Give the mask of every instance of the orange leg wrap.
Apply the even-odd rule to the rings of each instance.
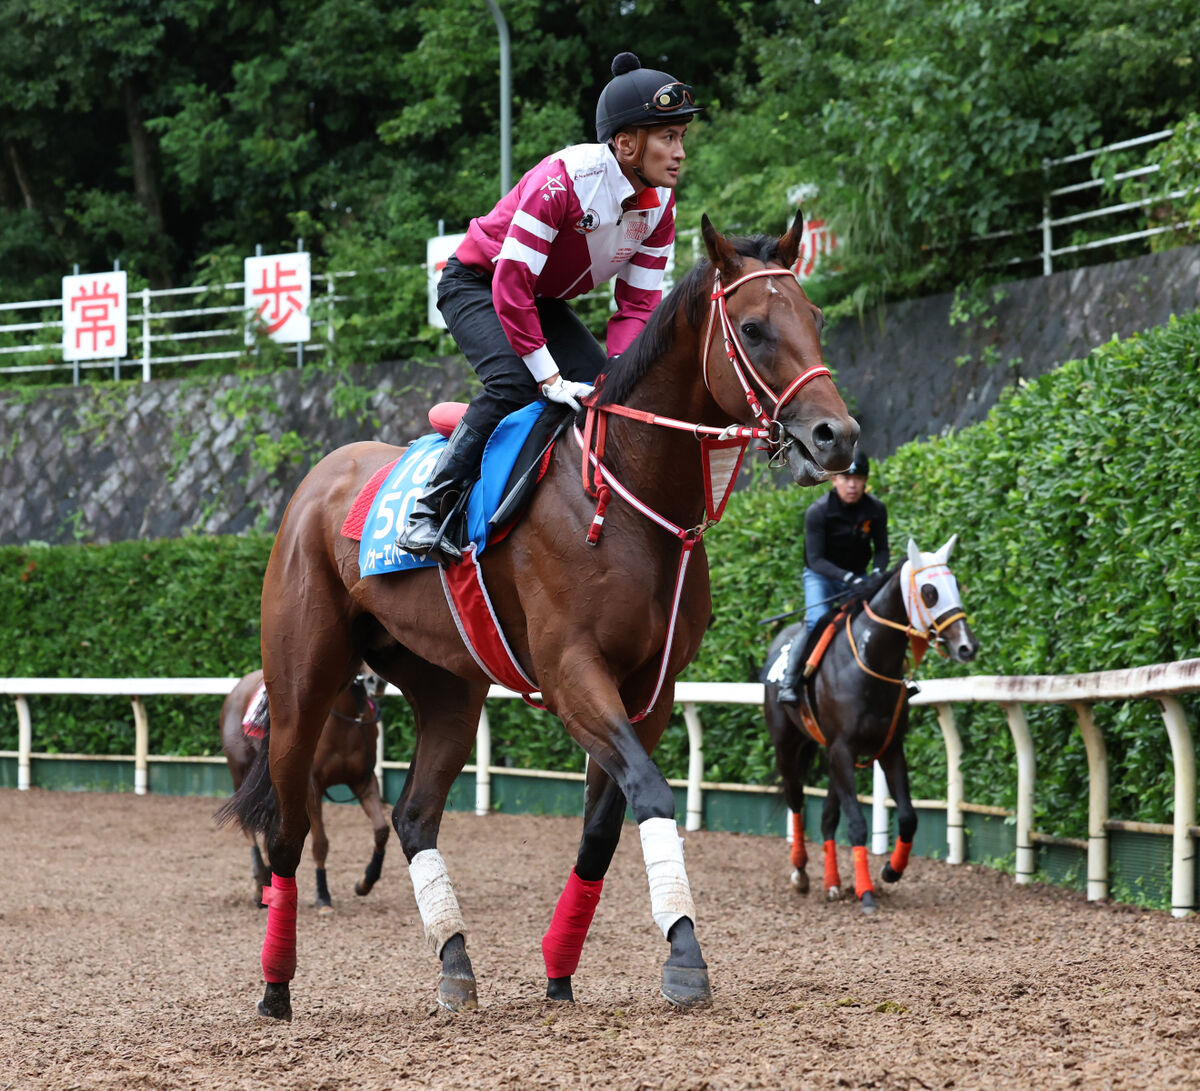
[[[912,847],[912,842],[904,842],[898,838],[890,860],[890,864],[893,871],[899,874],[903,873],[907,865]]]
[[[853,851],[855,874],[855,896],[861,899],[865,892],[874,892],[874,887],[870,875],[867,851],[866,846],[853,846]]]
[[[824,844],[824,885],[826,890],[842,886],[838,869],[836,846],[834,840],[826,840]]]
[[[793,813],[791,817],[792,833],[793,837],[791,849],[791,862],[793,867],[798,870],[804,870],[808,861],[804,833],[804,823],[803,814]]]

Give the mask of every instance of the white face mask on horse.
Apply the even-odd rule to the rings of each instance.
[[[934,553],[922,553],[910,537],[908,544],[908,559],[902,567],[900,575],[905,607],[910,624],[920,635],[936,637],[953,622],[965,616],[957,580],[948,567],[948,561],[957,539],[954,533],[941,549]]]

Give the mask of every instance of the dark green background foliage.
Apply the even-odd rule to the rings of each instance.
[[[872,486],[889,507],[893,556],[899,562],[909,535],[928,551],[959,535],[953,562],[982,652],[971,673],[1067,673],[1138,666],[1200,655],[1200,454],[1200,313],[1123,342],[1114,342],[1006,395],[985,421],[952,436],[911,443],[875,467]],[[254,536],[101,546],[0,548],[0,676],[234,676],[258,666],[258,595],[270,541]],[[687,680],[746,681],[756,678],[773,631],[758,620],[801,605],[802,512],[822,491],[776,487],[765,479],[732,497],[725,518],[707,537],[716,617]],[[1169,818],[1173,791],[1170,751],[1158,710],[1150,701],[1096,706],[1109,751],[1113,817],[1159,821]],[[1078,836],[1086,831],[1086,759],[1071,710],[1028,708],[1038,754],[1037,802],[1039,827]],[[33,702],[36,749],[130,754],[133,730],[128,702],[39,698]],[[773,778],[771,749],[755,708],[704,708],[706,780],[768,784]],[[959,709],[967,799],[1010,807],[1015,801],[1015,758],[1000,709]],[[516,702],[491,703],[495,762],[529,768],[582,768],[582,754],[555,721]],[[218,700],[154,698],[150,707],[153,753],[215,753]],[[931,710],[915,710],[908,746],[917,796],[944,797],[945,751]],[[657,755],[668,777],[686,776],[686,735],[678,714]],[[388,707],[388,757],[403,760],[411,754],[411,726],[395,700]],[[0,707],[0,747],[15,748],[16,716],[8,702]],[[967,671],[930,654],[920,670],[924,678]],[[1186,701],[1194,723],[1200,703]]]

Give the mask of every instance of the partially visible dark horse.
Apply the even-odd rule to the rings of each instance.
[[[953,536],[936,554],[922,554],[910,538],[907,561],[868,590],[825,618],[807,638],[805,661],[809,661],[822,633],[833,625],[832,638],[803,687],[798,705],[780,704],[778,692],[791,640],[806,639],[804,622],[786,627],[773,641],[764,667],[765,715],[792,820],[792,885],[802,893],[808,893],[807,858],[803,826],[804,786],[821,745],[827,748],[830,783],[822,813],[826,894],[831,900],[840,897],[841,884],[834,839],[842,809],[846,814],[855,863],[855,892],[865,912],[873,912],[876,904],[867,859],[867,826],[856,794],[855,769],[879,760],[896,807],[898,832],[895,850],[882,870],[882,881],[897,883],[905,869],[918,821],[911,799],[903,742],[908,728],[907,686],[903,676],[911,642],[917,659],[930,638],[953,660],[962,664],[975,658],[979,646],[963,614],[958,584],[947,563],[957,536]]]
[[[380,877],[389,834],[388,822],[383,810],[380,787],[374,771],[379,731],[378,697],[386,690],[386,681],[366,669],[336,696],[324,725],[313,760],[307,795],[307,812],[312,828],[312,852],[316,873],[316,905],[320,913],[332,913],[332,900],[328,890],[325,867],[329,845],[322,818],[322,798],[331,787],[344,785],[352,791],[371,822],[374,833],[374,853],[355,889],[356,894],[366,896]],[[260,669],[244,676],[224,700],[221,712],[221,742],[236,793],[259,750],[264,749],[264,736],[248,733],[242,725],[264,676]],[[252,868],[256,900],[260,906],[262,889],[271,885],[270,871],[253,829],[242,827],[252,846]]]
[[[573,973],[629,806],[639,826],[653,916],[671,948],[662,972],[662,995],[681,1008],[708,1004],[711,997],[669,784],[651,758],[672,712],[675,677],[695,655],[712,613],[703,533],[719,518],[747,441],[757,439],[806,486],[849,465],[858,431],[821,360],[820,314],[789,269],[798,255],[803,226],[799,215],[785,236],[726,239],[704,218],[701,224],[709,258],[693,268],[661,303],[634,344],[616,361],[570,433],[552,449],[544,477],[521,521],[479,559],[493,614],[523,675],[588,755],[584,826],[578,856],[543,942],[549,998],[571,1000]],[[296,955],[294,875],[308,828],[305,800],[312,759],[328,708],[362,660],[402,691],[414,710],[417,737],[409,773],[393,814],[427,939],[441,963],[437,1000],[450,1010],[475,1008],[478,998],[461,909],[437,843],[441,818],[452,783],[468,759],[491,678],[464,644],[441,583],[472,572],[461,565],[360,578],[357,543],[340,534],[346,514],[368,480],[402,451],[383,443],[357,443],[328,454],[300,484],[284,516],[267,568],[262,595],[262,648],[270,701],[269,770],[252,771],[222,814],[262,829],[261,801],[274,785],[282,820],[268,837],[273,879],[262,961],[266,986],[259,1013],[288,1020]]]

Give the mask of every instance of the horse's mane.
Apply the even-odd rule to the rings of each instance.
[[[697,329],[703,320],[709,303],[712,263],[706,257],[692,268],[660,303],[641,332],[627,350],[623,352],[600,386],[596,405],[622,403],[638,382],[659,359],[669,351],[674,341],[674,322],[677,311],[683,306],[690,326]],[[766,235],[728,236],[726,240],[740,256],[752,258],[764,263],[778,260],[778,237]]]

